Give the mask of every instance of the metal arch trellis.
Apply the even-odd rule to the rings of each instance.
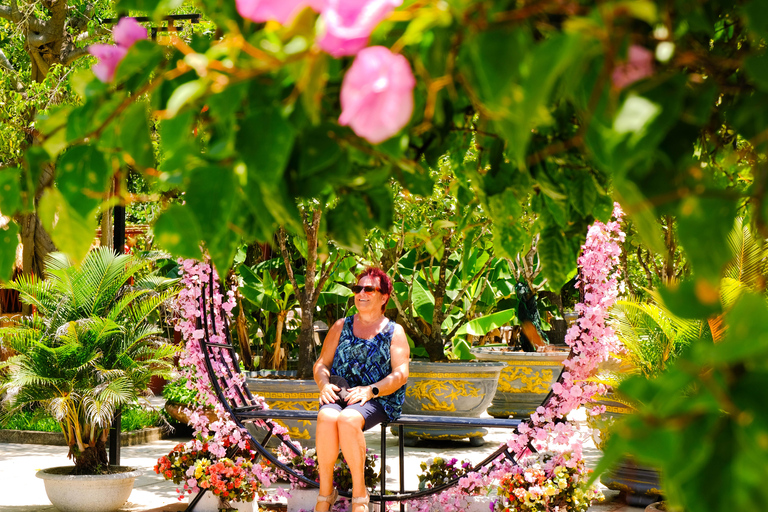
[[[309,479],[278,459],[266,446],[273,436],[294,453],[300,455],[301,451],[286,434],[273,433],[277,425],[270,419],[243,418],[248,411],[263,410],[262,406],[253,396],[247,386],[236,384],[234,390],[230,390],[232,400],[228,398],[223,388],[228,386],[235,374],[241,374],[236,355],[236,350],[229,331],[226,315],[221,315],[222,326],[216,326],[214,303],[214,273],[212,267],[209,273],[209,282],[201,287],[201,295],[199,300],[201,316],[197,320],[199,329],[203,329],[204,337],[199,340],[207,372],[217,398],[237,426],[248,435],[247,439],[253,450],[258,453],[257,458],[263,457],[280,470],[312,488],[319,488],[318,482]],[[422,490],[383,495],[371,493],[370,500],[376,502],[402,502],[426,497],[443,491],[458,484],[460,478],[456,478],[440,486]],[[477,471],[502,456],[515,463],[515,460],[507,445],[502,445],[469,471]],[[257,440],[251,432],[246,429],[244,422],[253,423],[267,430],[265,437],[262,441]],[[202,490],[190,503],[186,510],[191,512],[206,490]],[[210,342],[212,335],[217,336],[222,331],[225,343]],[[551,388],[542,404],[545,408],[555,395]],[[221,375],[215,371],[214,362],[225,369],[225,375]],[[351,498],[350,491],[339,491],[340,496]],[[564,368],[556,381],[562,384]],[[535,448],[529,443],[528,448],[535,453]],[[521,422],[531,424],[529,418]],[[218,284],[220,292],[224,289]],[[572,350],[568,358],[574,354]],[[519,426],[513,430],[518,432]],[[208,291],[206,300],[206,286]]]

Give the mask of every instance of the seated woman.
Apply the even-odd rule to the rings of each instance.
[[[314,366],[314,378],[320,390],[320,408],[317,421],[316,440],[320,487],[316,511],[323,512],[329,510],[338,497],[338,491],[333,488],[333,468],[340,448],[350,469],[353,484],[351,512],[367,512],[369,499],[364,480],[366,444],[363,432],[384,421],[394,420],[400,416],[409,372],[409,346],[402,327],[386,318],[383,313],[392,291],[392,284],[385,272],[377,268],[368,268],[357,278],[357,285],[352,287],[357,311],[355,315],[338,320],[330,329],[325,339],[320,356]]]

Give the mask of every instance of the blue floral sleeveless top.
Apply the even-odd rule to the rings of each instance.
[[[389,320],[386,326],[374,337],[368,340],[356,337],[353,332],[353,316],[349,316],[345,320],[333,361],[330,373],[345,378],[351,387],[370,385],[383,379],[392,372],[391,357],[391,342],[395,327],[395,323]],[[372,398],[382,405],[390,421],[397,419],[401,415],[405,394],[405,384],[393,394]]]

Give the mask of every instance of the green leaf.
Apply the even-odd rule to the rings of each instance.
[[[681,282],[675,288],[663,287],[659,289],[659,293],[668,309],[675,315],[684,318],[703,319],[718,314],[721,310],[717,288],[711,285],[708,280],[699,278]]]
[[[52,108],[49,114],[37,115],[36,128],[44,135],[42,146],[53,160],[67,147],[67,131],[66,126],[68,118],[74,107],[70,105],[63,105]]]
[[[155,163],[152,145],[149,132],[149,123],[147,105],[143,102],[137,102],[129,106],[114,127],[115,134],[123,151],[129,155],[128,162],[140,168],[155,168]]]
[[[465,361],[474,359],[474,357],[470,351],[470,345],[466,340],[459,338],[454,337],[453,342],[452,355],[459,360]]]
[[[174,90],[169,99],[166,108],[166,113],[167,117],[175,117],[183,107],[199,98],[206,92],[208,85],[207,81],[201,79],[197,79],[185,83],[179,86]]]
[[[173,204],[159,216],[153,227],[157,244],[168,251],[176,257],[193,258],[197,259],[201,257],[200,243],[202,239],[202,233],[197,219],[190,209],[181,205]]]
[[[38,214],[44,227],[49,233],[53,241],[59,250],[67,254],[73,261],[78,262],[82,260],[88,252],[95,238],[96,210],[87,215],[83,215],[76,209],[70,205],[59,190],[51,188],[45,191],[39,203]]]
[[[466,334],[478,336],[482,336],[500,327],[508,324],[516,318],[516,309],[508,309],[471,320],[462,326],[456,333],[456,336]]]
[[[18,235],[19,231],[18,226],[14,223],[10,221],[4,228],[0,229],[0,280],[7,282],[11,279],[16,258],[16,251],[19,245],[19,240]]]
[[[750,30],[763,39],[768,39],[768,6],[763,0],[753,0],[742,7],[742,9],[745,19]]]
[[[329,125],[324,125],[314,129],[308,130],[302,138],[300,155],[299,160],[299,176],[303,178],[317,173],[333,165],[337,162],[342,154],[342,151],[337,141],[329,137],[329,132],[336,131]]]
[[[295,132],[292,126],[280,113],[276,108],[264,109],[257,109],[243,121],[237,134],[236,145],[249,169],[248,178],[273,186],[283,181],[284,172],[294,144]]]
[[[576,266],[576,257],[566,237],[562,231],[556,228],[548,227],[542,233],[538,249],[542,262],[542,271],[545,277],[549,280],[550,286],[554,289],[560,289],[568,280],[568,275]]]
[[[93,146],[78,146],[70,149],[60,158],[57,167],[57,185],[63,199],[83,218],[87,218],[93,210],[101,204],[105,193],[108,189],[111,181],[111,170],[103,153]]]
[[[712,197],[691,196],[682,202],[677,218],[678,226],[678,235],[696,275],[707,279],[714,284],[718,283],[723,267],[733,257],[726,241],[733,227],[736,216],[736,203],[731,200]]]
[[[14,167],[4,169],[0,169],[0,212],[7,216],[11,216],[22,209],[21,192],[20,182],[21,176],[21,170]]]
[[[597,185],[592,175],[587,172],[579,172],[575,177],[569,186],[570,190],[568,197],[570,203],[576,211],[585,217],[593,213],[597,197]]]
[[[414,311],[417,316],[425,320],[428,324],[432,324],[435,305],[435,299],[431,292],[417,279],[413,281],[412,298]]]
[[[121,60],[116,69],[115,74],[115,83],[121,83],[130,77],[135,76],[134,80],[132,80],[130,89],[134,89],[148,80],[157,67],[164,58],[162,47],[153,41],[147,40],[138,40],[129,49],[125,57]]]
[[[642,194],[634,183],[628,180],[622,179],[617,179],[614,184],[615,190],[618,197],[618,201],[632,220],[644,243],[655,252],[661,254],[665,252],[666,248],[663,242],[664,238],[651,203]]]
[[[746,58],[744,62],[744,67],[749,76],[754,80],[757,86],[765,91],[768,91],[768,56],[765,52],[759,55],[752,55]]]

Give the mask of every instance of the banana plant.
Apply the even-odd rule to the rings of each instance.
[[[299,303],[292,284],[287,278],[272,277],[269,268],[281,264],[280,259],[275,258],[252,268],[242,264],[238,270],[243,282],[240,292],[244,298],[261,310],[265,320],[263,332],[265,337],[269,335],[274,324],[274,342],[270,344],[272,355],[267,367],[277,370],[283,369],[287,362],[286,351],[283,345],[283,333],[288,313],[298,307]]]

